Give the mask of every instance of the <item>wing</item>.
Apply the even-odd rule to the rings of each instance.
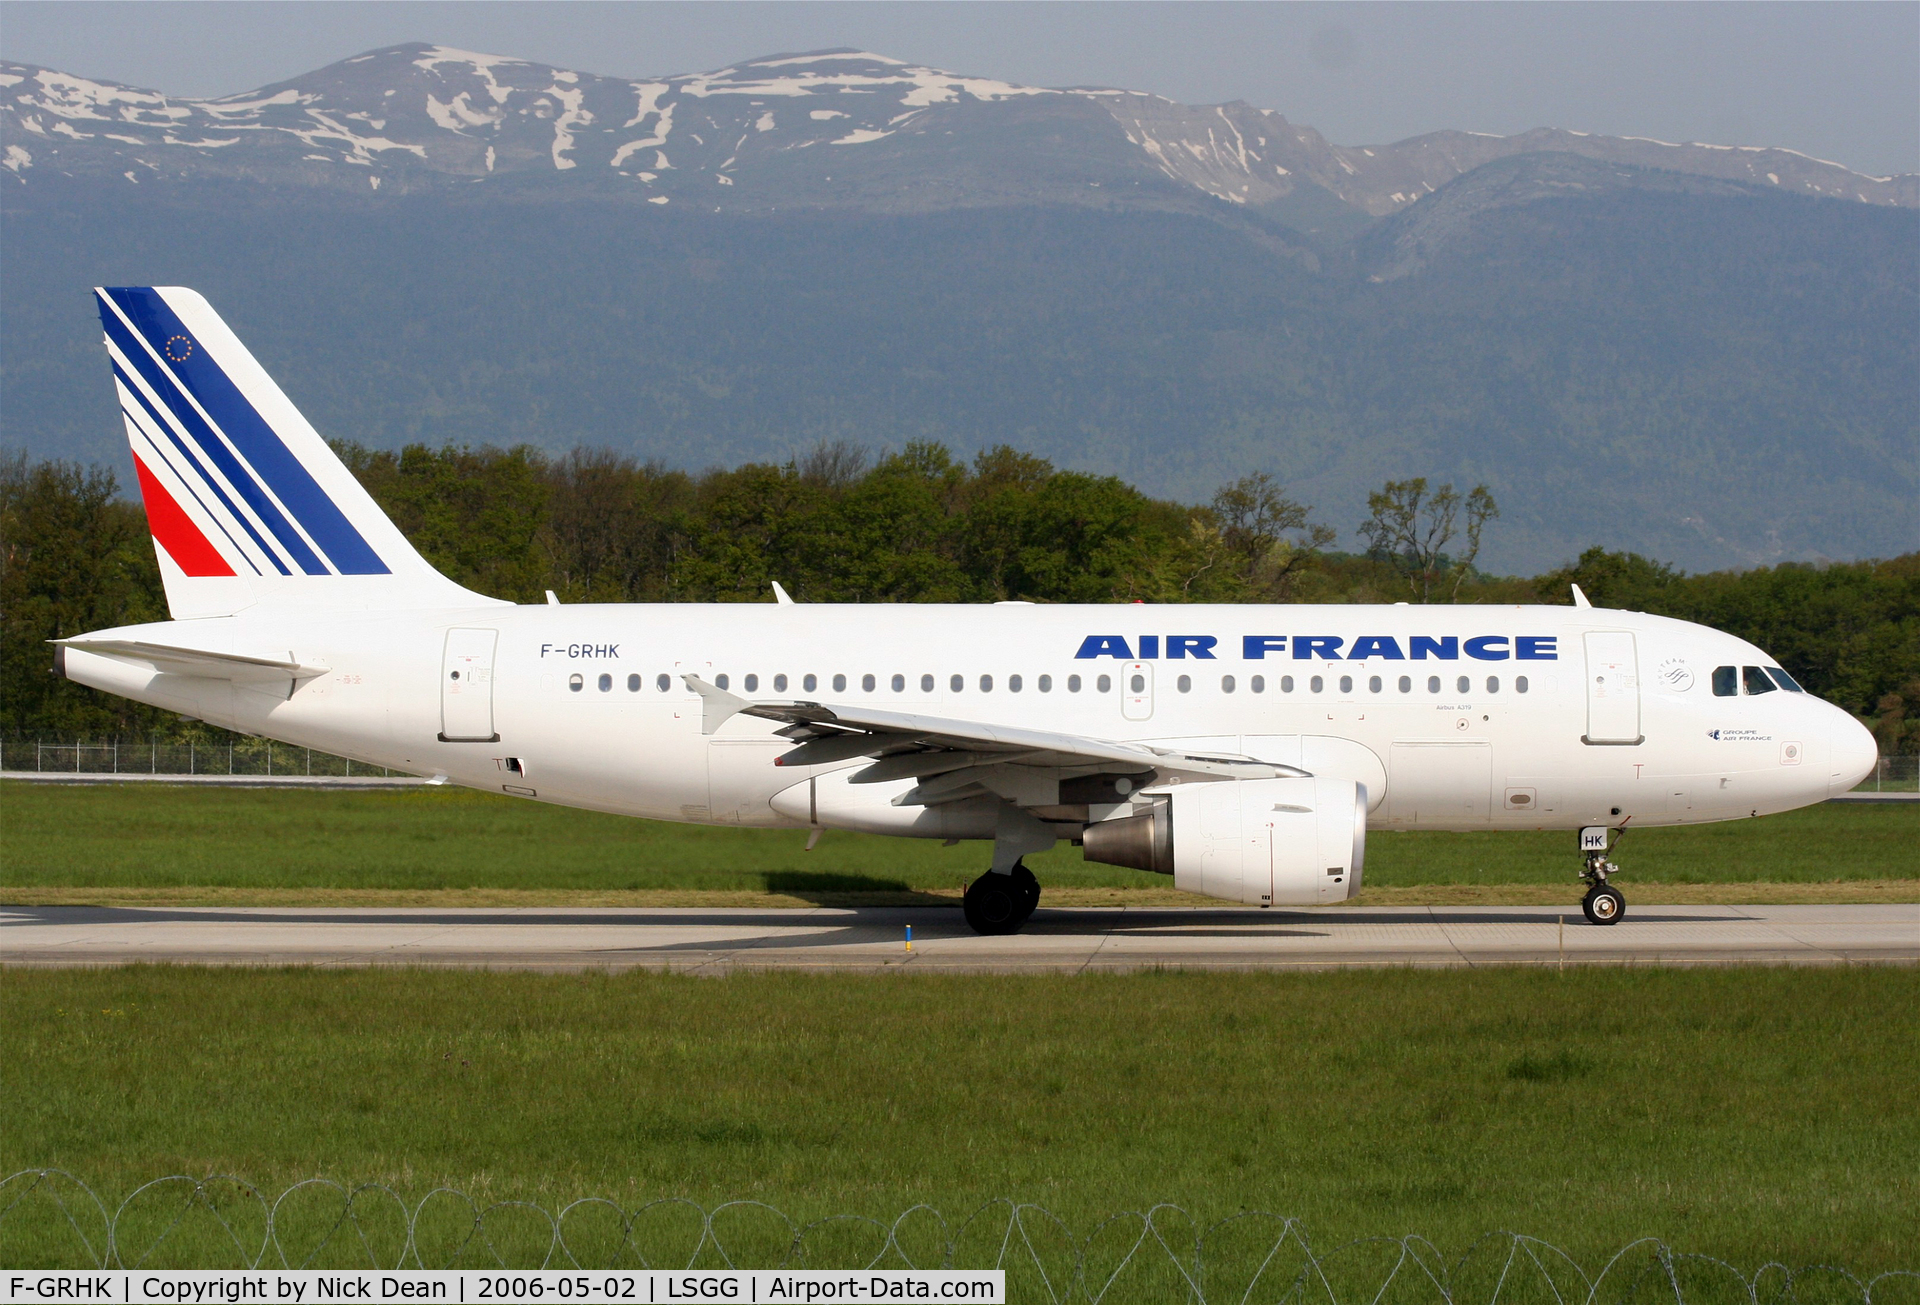
[[[703,732],[711,734],[736,713],[784,723],[779,733],[798,745],[774,759],[779,766],[815,766],[868,756],[873,762],[850,777],[853,783],[880,783],[911,778],[919,782],[895,801],[900,805],[934,805],[991,790],[1023,806],[1053,806],[1072,799],[1072,780],[1090,780],[1100,788],[1100,777],[1122,777],[1131,782],[1120,793],[1175,779],[1248,779],[1306,775],[1299,769],[1240,755],[1190,752],[1173,748],[859,706],[802,701],[749,701],[687,674],[683,680],[703,698]]]

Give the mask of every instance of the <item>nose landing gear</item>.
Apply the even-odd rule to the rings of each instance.
[[[1583,914],[1591,925],[1613,925],[1625,915],[1624,896],[1608,882],[1609,876],[1619,872],[1619,867],[1608,859],[1611,830],[1606,826],[1584,827],[1580,832],[1580,844],[1585,866],[1579,877],[1589,886],[1582,903]]]
[[[984,935],[1003,935],[1017,932],[1029,919],[1037,907],[1041,886],[1023,861],[1016,861],[1011,871],[1006,873],[986,872],[968,886],[963,897],[963,909],[966,922],[977,933]]]

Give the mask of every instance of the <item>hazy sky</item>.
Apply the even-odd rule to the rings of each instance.
[[[935,3],[578,3],[562,0],[462,3],[175,0],[93,3],[10,0],[0,5],[0,57],[189,96],[248,90],[384,44],[422,40],[516,56],[601,74],[639,76],[706,70],[767,53],[851,46],[964,72],[1041,85],[1103,84],[1151,91],[1191,104],[1243,99],[1318,128],[1339,144],[1378,143],[1446,127],[1506,134],[1541,125],[1661,139],[1786,146],[1874,174],[1920,171],[1920,2],[1891,2],[1505,3]]]

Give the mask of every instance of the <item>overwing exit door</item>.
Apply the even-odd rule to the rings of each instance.
[[[1600,631],[1584,634],[1588,723],[1582,742],[1598,745],[1633,745],[1642,742],[1636,646],[1633,633]]]
[[[493,629],[449,629],[445,644],[441,680],[442,714],[441,741],[498,741],[493,722],[493,669],[497,632]]]
[[[1120,684],[1123,715],[1126,720],[1141,721],[1149,719],[1153,711],[1153,665],[1147,662],[1130,662],[1121,667]]]

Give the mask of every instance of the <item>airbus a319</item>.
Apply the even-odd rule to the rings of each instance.
[[[59,640],[55,665],[70,680],[250,734],[524,799],[662,820],[990,842],[991,860],[964,895],[967,922],[984,934],[1018,930],[1042,891],[1022,858],[1070,840],[1091,860],[1165,874],[1182,890],[1266,908],[1344,902],[1361,889],[1367,829],[1576,831],[1587,919],[1610,925],[1625,911],[1608,852],[1616,830],[1764,816],[1822,801],[1855,785],[1875,764],[1874,740],[1849,714],[1805,692],[1763,649],[1698,624],[1588,606],[806,605],[802,604],[514,605],[464,589],[436,572],[410,545],[200,294],[184,288],[118,287],[95,291],[116,387],[173,620]]]

